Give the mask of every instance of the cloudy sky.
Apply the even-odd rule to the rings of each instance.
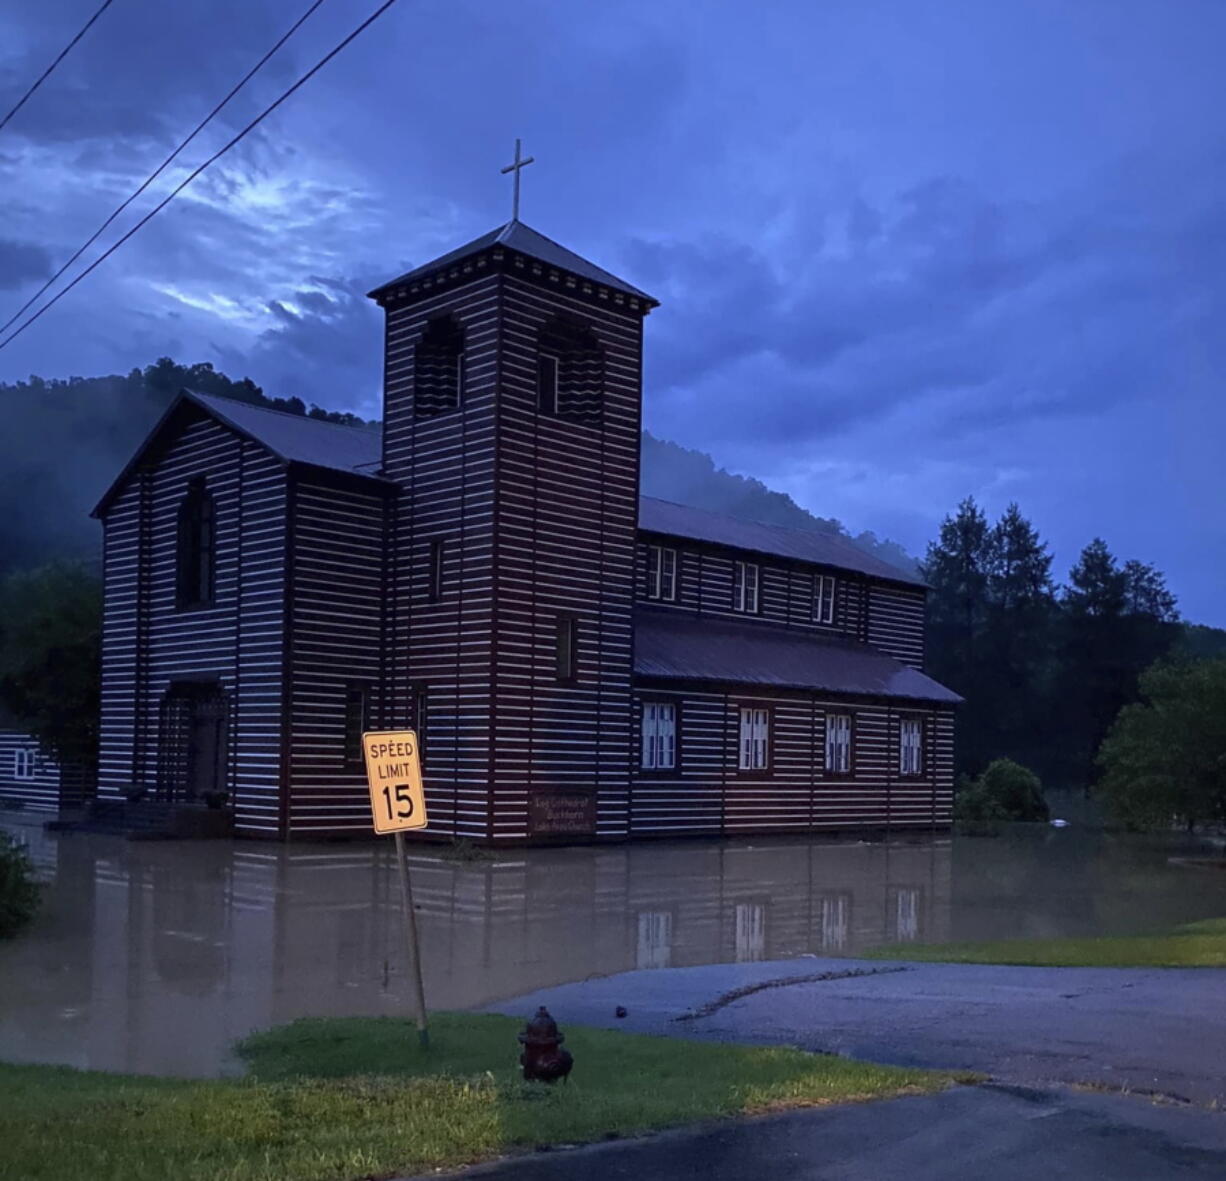
[[[0,380],[124,371],[166,354],[255,378],[268,392],[378,414],[381,335],[367,288],[491,228],[509,216],[509,182],[498,174],[519,135],[538,162],[525,172],[523,220],[662,299],[647,323],[645,414],[648,429],[788,492],[809,509],[922,550],[943,515],[969,493],[994,513],[1016,499],[1053,546],[1060,575],[1091,536],[1164,569],[1187,617],[1226,626],[1226,517],[1223,488],[1226,279],[1226,5],[1217,0],[943,0],[824,0],[584,2],[580,0],[403,0],[153,222],[0,355]],[[0,323],[10,315],[306,8],[308,0],[117,0],[0,136]],[[150,195],[150,202],[214,150],[375,7],[377,0],[329,0]],[[0,9],[0,114],[96,8],[96,0],[54,0]]]

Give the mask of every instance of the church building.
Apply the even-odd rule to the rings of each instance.
[[[370,833],[371,819],[359,740],[364,729],[418,729],[430,825],[419,837],[496,843],[620,840],[638,837],[948,828],[951,819],[954,694],[924,674],[925,585],[839,537],[750,522],[639,496],[643,327],[655,299],[515,220],[370,292],[385,314],[383,430],[343,426],[183,391],[94,510],[104,532],[105,607],[99,796],[224,811],[236,835],[297,840]]]

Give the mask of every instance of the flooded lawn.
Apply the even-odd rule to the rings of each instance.
[[[891,941],[1133,933],[1226,913],[1226,870],[1187,867],[1169,861],[1190,849],[1177,841],[1116,836],[1086,830],[1033,828],[998,839],[930,839],[869,843],[808,837],[507,851],[488,861],[455,864],[427,850],[412,854],[428,1003],[441,1009],[475,1006],[549,985],[632,969],[855,952]],[[392,842],[288,847],[254,842],[126,842],[114,837],[44,834],[35,818],[7,813],[0,824],[25,839],[49,888],[43,911],[27,934],[0,946],[0,1058],[129,1071],[202,1075],[229,1069],[227,1046],[247,1032],[305,1015],[406,1014],[408,1006]]]

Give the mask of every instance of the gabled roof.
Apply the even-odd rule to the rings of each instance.
[[[260,444],[285,463],[299,463],[376,479],[381,462],[382,434],[380,429],[348,426],[256,406],[235,399],[201,394],[184,389],[172,402],[92,511],[91,516],[101,516],[172,419],[186,406],[195,406],[249,439]]]
[[[512,220],[460,247],[418,267],[384,284],[368,293],[369,297],[374,298],[425,275],[494,246],[501,245],[557,268],[618,291],[644,299],[652,306],[658,306],[658,301],[644,292],[592,263],[517,220]]]
[[[680,610],[640,607],[635,608],[634,674],[639,677],[821,691],[863,696],[886,697],[953,704],[963,698],[921,672],[870,646],[850,640],[814,635],[780,625],[687,614]]]
[[[203,407],[245,435],[261,443],[283,460],[373,476],[381,462],[382,434],[380,429],[350,426],[257,406],[234,399],[184,391],[183,396]]]
[[[879,578],[921,587],[926,585],[922,579],[868,553],[840,535],[754,522],[649,497],[641,497],[638,523],[640,529],[855,571]]]

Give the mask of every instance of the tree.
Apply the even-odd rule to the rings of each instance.
[[[57,563],[32,571],[11,575],[0,584],[0,701],[40,743],[44,750],[63,763],[75,763],[91,769],[97,763],[102,598],[100,580],[82,564]]]
[[[1122,572],[1125,584],[1124,607],[1126,613],[1136,616],[1146,616],[1160,623],[1176,623],[1180,619],[1176,598],[1166,585],[1164,576],[1152,565],[1129,559],[1125,564]]]
[[[923,576],[932,588],[930,606],[934,623],[957,634],[968,651],[973,649],[975,636],[982,618],[992,556],[992,543],[986,516],[971,496],[959,503],[955,516],[946,516],[942,522],[938,540],[929,544],[922,568]]]
[[[1226,823],[1226,659],[1191,662],[1159,662],[1146,671],[1139,680],[1143,701],[1124,706],[1103,743],[1097,759],[1104,772],[1099,789],[1111,814],[1131,827],[1148,828],[1169,825],[1176,816],[1190,827],[1204,822]]]
[[[1113,619],[1123,614],[1126,604],[1128,588],[1127,578],[1103,539],[1095,538],[1082,552],[1077,562],[1070,571],[1070,584],[1065,591],[1065,604],[1075,617],[1084,618],[1088,617]]]

